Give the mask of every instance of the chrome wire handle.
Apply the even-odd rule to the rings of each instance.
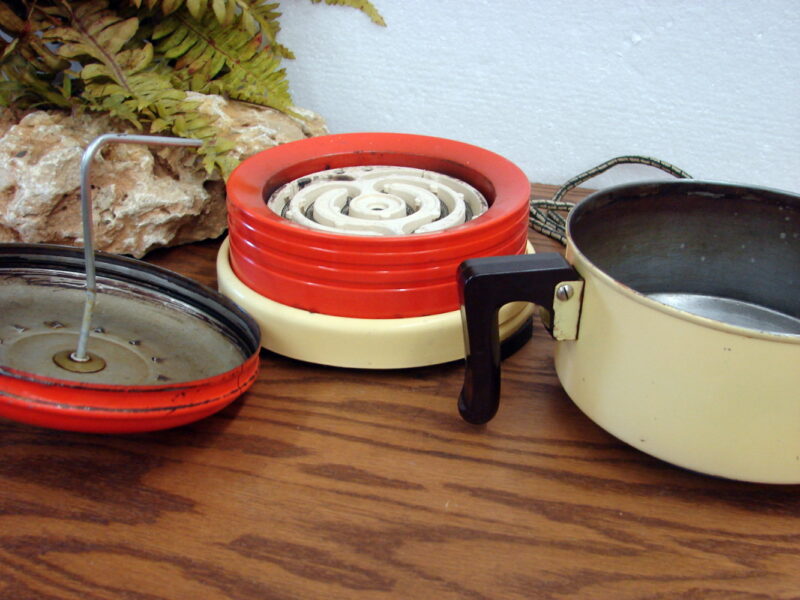
[[[202,141],[198,139],[116,133],[108,133],[95,138],[86,149],[82,157],[80,169],[80,188],[86,280],[86,297],[77,348],[69,357],[72,361],[84,363],[90,360],[87,350],[89,331],[96,301],[96,280],[92,201],[90,181],[92,161],[99,150],[105,145],[111,143],[126,143],[135,144],[190,147],[202,145]]]
[[[588,180],[620,164],[641,164],[657,168],[681,179],[692,178],[689,174],[681,169],[669,163],[655,158],[633,155],[626,155],[613,158],[568,180],[554,195],[551,199],[534,199],[530,200],[529,223],[534,230],[560,242],[566,245],[566,219],[559,212],[568,212],[574,207],[574,203],[563,200],[564,196],[571,190]]]

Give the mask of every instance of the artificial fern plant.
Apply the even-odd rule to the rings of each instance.
[[[0,104],[19,108],[50,107],[97,111],[129,122],[137,129],[203,139],[203,163],[208,172],[217,166],[224,174],[234,166],[226,155],[232,143],[218,137],[211,117],[196,113],[198,103],[187,100],[187,91],[211,94],[271,107],[290,114],[292,105],[284,69],[280,68],[281,58],[294,58],[291,52],[275,40],[279,30],[279,4],[262,0],[123,0],[109,4],[106,0],[22,0],[0,2]],[[384,25],[383,19],[369,0],[310,0],[315,3],[352,6],[366,13],[374,23]]]

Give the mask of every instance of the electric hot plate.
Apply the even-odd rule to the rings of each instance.
[[[456,274],[459,263],[471,257],[532,253],[526,237],[530,183],[518,166],[488,150],[448,139],[396,133],[362,133],[321,136],[276,146],[246,159],[227,180],[229,235],[217,258],[219,289],[253,315],[262,329],[262,346],[280,354],[313,363],[352,368],[390,369],[423,366],[464,359],[464,348]],[[532,305],[522,302],[505,306],[500,314],[501,339],[509,339],[508,349],[530,334]]]

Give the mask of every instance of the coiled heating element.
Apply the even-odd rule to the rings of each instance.
[[[316,230],[351,235],[403,235],[441,231],[463,224],[488,211],[488,202],[479,191],[464,181],[439,173],[420,169],[388,166],[356,166],[322,171],[296,179],[282,186],[272,194],[267,203],[273,212],[293,222]]]

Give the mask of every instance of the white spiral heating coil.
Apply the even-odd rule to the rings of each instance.
[[[414,168],[382,166],[356,166],[318,172],[289,182],[274,192],[268,200],[268,207],[277,214],[291,221],[316,230],[353,235],[403,235],[441,231],[460,225],[486,212],[488,204],[482,194],[468,183],[440,173]]]

